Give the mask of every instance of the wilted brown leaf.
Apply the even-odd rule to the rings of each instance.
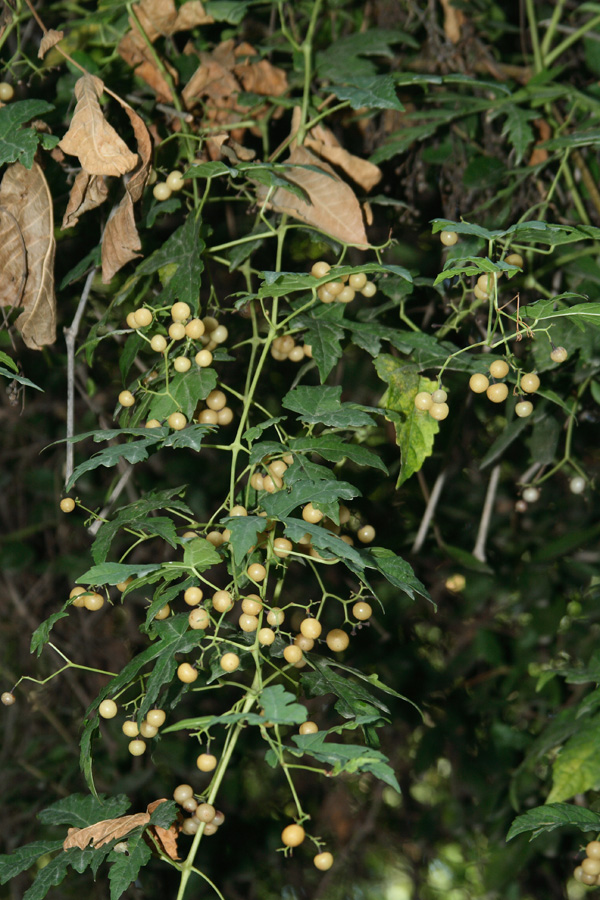
[[[286,178],[303,189],[311,200],[310,204],[283,188],[278,188],[271,194],[267,206],[277,212],[285,213],[319,229],[345,243],[353,244],[365,248],[368,244],[359,203],[352,189],[335,172],[329,165],[303,146],[293,148],[287,161],[293,166],[308,165],[314,166],[322,170],[322,174],[309,169],[293,168],[286,170]],[[267,188],[259,184],[256,195],[263,201],[267,195]]]
[[[0,37],[2,37],[7,25],[11,22],[14,14],[14,4],[9,0],[4,0],[0,9]]]
[[[464,23],[465,18],[463,12],[453,6],[451,0],[441,0],[442,5],[444,12],[444,31],[446,36],[451,43],[456,44],[460,41],[461,35],[461,27]]]
[[[206,24],[210,24],[214,22],[214,18],[206,13],[202,3],[197,0],[187,0],[180,8],[172,28],[172,33],[184,30],[189,30],[199,25]]]
[[[140,199],[149,174],[152,150],[152,143],[149,132],[140,116],[132,109],[126,106],[125,110],[131,121],[137,141],[137,146],[141,162],[140,166],[126,184],[126,193],[116,210],[107,223],[102,242],[102,283],[108,283],[116,272],[120,270],[126,263],[139,256],[141,245],[135,222],[134,211],[134,203]]]
[[[371,190],[381,179],[382,173],[379,167],[366,160],[352,154],[343,148],[330,130],[320,125],[316,125],[305,138],[305,146],[314,151],[321,157],[344,170],[349,177],[367,191]]]
[[[19,163],[15,163],[6,169],[0,188],[0,208],[2,215],[0,225],[3,229],[8,225],[5,238],[3,233],[0,237],[0,269],[3,273],[1,295],[3,304],[17,305],[25,307],[15,323],[26,345],[32,349],[38,349],[55,341],[56,303],[54,287],[54,267],[55,247],[52,199],[44,174],[36,162],[29,170]],[[13,252],[16,259],[22,262],[23,248],[25,253],[25,285],[21,287],[23,278],[12,261]],[[11,274],[11,280],[4,278],[7,271]]]
[[[137,156],[131,151],[104,117],[98,99],[103,90],[103,83],[99,78],[86,74],[76,82],[75,92],[78,102],[68,131],[58,145],[66,154],[78,156],[82,167],[91,174],[119,176],[129,171],[136,165]]]
[[[58,31],[50,28],[43,36],[41,40],[38,52],[38,58],[42,59],[49,50],[56,45],[59,41],[63,39],[64,35],[64,31]]]
[[[77,175],[70,192],[68,204],[63,219],[61,229],[71,228],[77,223],[80,216],[84,213],[101,205],[108,196],[108,188],[103,176],[91,175],[83,169]]]
[[[0,205],[0,266],[3,274],[0,280],[0,306],[20,306],[26,280],[27,270],[26,249],[22,233],[17,220],[11,211]]]
[[[233,71],[245,91],[262,95],[281,96],[287,89],[288,85],[286,71],[274,66],[265,59],[252,63],[246,63],[234,66]]]
[[[69,833],[62,846],[65,851],[74,847],[84,850],[90,843],[96,849],[109,842],[123,837],[138,827],[147,825],[150,820],[150,813],[140,813],[101,821],[82,829],[69,829]]]
[[[148,830],[153,836],[165,854],[175,860],[179,859],[177,841],[180,828],[179,823],[177,822],[171,825],[168,830],[160,826],[150,826]],[[166,800],[162,799],[149,804],[147,808],[148,813],[152,814],[157,807]]]
[[[239,86],[235,78],[229,70],[216,60],[210,58],[208,54],[200,55],[206,58],[196,70],[182,92],[182,98],[187,108],[192,108],[202,97],[209,97],[215,104],[222,105],[223,100],[228,100],[239,92]]]

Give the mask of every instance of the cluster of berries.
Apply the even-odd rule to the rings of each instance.
[[[377,288],[374,282],[368,281],[365,273],[358,273],[350,275],[342,275],[339,279],[333,280],[322,285],[317,289],[317,295],[323,303],[330,303],[335,301],[343,303],[349,303],[355,298],[356,292],[360,292],[364,297],[371,298],[376,294]],[[319,279],[328,275],[332,268],[326,261],[316,261],[312,267],[311,272],[312,276]]]
[[[166,177],[165,181],[155,182],[153,190],[153,194],[156,200],[160,202],[167,201],[173,192],[178,192],[182,190],[184,186],[184,180],[182,172],[174,170]],[[154,179],[156,177],[153,170]],[[152,182],[152,175],[150,180]]]
[[[207,802],[200,802],[195,798],[193,788],[188,784],[179,784],[173,792],[173,799],[187,812],[192,814],[184,820],[181,829],[184,834],[194,835],[203,824],[204,827],[203,835],[213,836],[226,819],[223,813]]]
[[[301,362],[307,357],[312,359],[312,347],[306,343],[296,344],[295,340],[292,335],[287,334],[276,338],[271,347],[271,355],[275,360],[280,361],[288,360],[297,363]]]
[[[573,873],[574,879],[578,882],[589,886],[594,885],[600,885],[600,841],[595,840],[588,843],[586,847],[586,858],[575,869]]]
[[[432,392],[421,391],[415,396],[414,403],[417,410],[429,413],[431,417],[438,421],[444,420],[449,415],[449,408],[446,402],[447,398],[446,390],[438,389]]]
[[[473,374],[469,381],[469,387],[475,393],[486,393],[488,399],[495,403],[502,403],[507,397],[509,392],[508,385],[504,382],[495,380],[505,378],[509,371],[509,367],[505,360],[496,360],[489,365],[490,376],[494,379],[491,384],[488,376],[482,373]],[[518,390],[529,395],[534,393],[540,388],[540,379],[536,373],[524,373],[519,377]],[[533,403],[521,397],[515,408],[516,416],[524,418],[530,416],[533,411]]]

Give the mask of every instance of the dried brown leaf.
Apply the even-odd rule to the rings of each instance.
[[[172,28],[172,33],[184,30],[189,30],[199,25],[214,23],[214,18],[206,13],[202,3],[197,0],[188,0],[178,10],[176,19]]]
[[[0,270],[15,271],[10,262],[10,255],[13,251],[22,261],[22,249],[24,244],[26,261],[26,278],[24,288],[20,289],[21,276],[11,285],[15,295],[10,299],[6,299],[3,286],[3,302],[24,307],[15,323],[28,347],[35,350],[56,340],[56,301],[54,287],[54,269],[55,247],[52,198],[44,175],[40,166],[35,162],[30,170],[19,163],[15,163],[6,169],[0,188],[0,207],[3,213],[1,223],[5,224],[9,218],[4,211],[10,213],[21,234],[22,243],[13,227],[8,229],[9,243],[0,242]]]
[[[2,273],[0,280],[0,306],[20,306],[27,276],[27,264],[25,243],[17,220],[11,211],[4,206],[0,206],[0,266]]]
[[[11,0],[4,0],[0,9],[0,39],[2,36],[7,26],[12,20],[15,13],[14,5]]]
[[[132,7],[148,39],[153,42],[161,35],[168,35],[172,33],[173,26],[177,17],[177,11],[173,0],[143,0]]]
[[[237,65],[233,68],[233,72],[239,80],[244,90],[261,95],[279,96],[285,93],[288,87],[287,76],[284,70],[274,66],[264,59],[254,63]]]
[[[140,813],[107,820],[103,820],[83,829],[70,829],[67,837],[62,844],[65,851],[75,847],[84,850],[90,843],[96,849],[113,840],[117,840],[123,837],[138,827],[147,825],[150,819],[150,813]]]
[[[140,163],[139,167],[126,184],[126,193],[116,210],[107,223],[102,242],[102,275],[103,283],[108,283],[116,272],[120,270],[125,264],[140,255],[141,243],[135,222],[134,205],[141,197],[149,174],[152,151],[152,141],[145,123],[134,110],[126,106],[125,111],[130,119],[136,137]]]
[[[108,283],[116,272],[120,270],[125,264],[140,255],[141,243],[135,223],[132,198],[127,192],[107,224],[102,241],[102,283]]]
[[[38,58],[43,59],[46,53],[60,41],[64,36],[64,32],[50,29],[43,35],[38,52]]]
[[[317,124],[305,138],[305,146],[314,151],[321,157],[344,170],[348,176],[366,191],[370,190],[382,179],[382,172],[380,168],[370,162],[350,153],[342,147],[330,130]]]
[[[456,44],[460,41],[461,35],[461,28],[464,23],[465,19],[463,12],[452,5],[451,0],[441,0],[442,5],[444,12],[444,31],[446,36],[451,43]]]
[[[152,835],[166,855],[175,860],[179,859],[177,841],[180,828],[179,823],[177,822],[171,825],[169,829],[158,826],[151,825],[148,830]],[[151,814],[161,803],[166,802],[166,797],[148,804],[147,812]]]
[[[78,221],[79,217],[84,213],[101,205],[108,196],[108,188],[103,176],[91,175],[83,169],[78,174],[71,189],[68,203],[61,226],[62,229],[73,227]]]
[[[137,164],[137,155],[131,152],[125,143],[104,117],[98,99],[103,90],[103,83],[99,78],[86,74],[75,83],[75,94],[78,100],[69,129],[59,144],[64,153],[78,157],[82,167],[91,174],[119,176],[129,171]]]
[[[299,168],[286,169],[286,177],[305,191],[311,202],[306,202],[283,188],[277,188],[269,198],[268,207],[278,212],[285,213],[319,229],[345,243],[354,244],[364,248],[368,243],[359,203],[353,190],[335,172],[329,165],[303,146],[293,148],[287,162],[293,166],[308,165],[318,167],[322,172]],[[264,200],[267,195],[267,189],[259,184],[257,191],[258,198]]]
[[[192,108],[200,98],[207,97],[216,103],[237,95],[239,91],[239,86],[235,78],[230,71],[218,61],[210,58],[207,54],[201,54],[205,58],[196,70],[182,92],[182,98],[187,108]]]

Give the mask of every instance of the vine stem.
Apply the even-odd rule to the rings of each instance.
[[[81,321],[97,269],[97,267],[93,267],[87,276],[75,315],[69,327],[64,330],[67,353],[67,401],[66,446],[65,485],[67,485],[73,473],[74,467],[74,445],[70,440],[74,434],[74,410],[75,388],[75,344]]]
[[[312,76],[312,44],[318,18],[322,4],[322,0],[313,0],[311,16],[305,39],[301,46],[304,63],[304,80],[300,124],[296,135],[296,139],[299,145],[303,143],[306,132],[310,97],[310,87]]]
[[[493,469],[490,476],[476,540],[472,555],[482,563],[486,563],[486,556],[485,549],[489,527],[500,475],[500,466],[498,463]]]
[[[242,720],[234,728],[227,741],[217,769],[211,784],[207,802],[213,804],[239,738],[246,725]],[[202,824],[195,836],[187,857],[181,868],[181,876],[179,888],[175,900],[183,900],[187,884],[194,868],[194,862],[204,831],[204,824]],[[257,667],[252,684],[248,691],[242,709],[243,714],[248,713],[256,701],[258,688],[260,683],[259,676],[260,666]]]

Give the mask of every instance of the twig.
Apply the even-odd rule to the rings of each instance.
[[[412,547],[411,552],[415,553],[419,552],[424,542],[426,535],[437,505],[447,474],[447,470],[442,470],[436,480],[427,504],[419,529]]]
[[[529,484],[533,476],[538,470],[541,466],[541,462],[534,462],[522,475],[521,477],[517,479],[517,484]]]
[[[115,501],[126,486],[133,473],[133,466],[129,464],[122,474],[114,488],[107,503],[99,513],[97,518],[90,526],[87,530],[91,536],[95,536],[101,526],[104,522],[106,516]]]
[[[472,555],[481,562],[486,562],[486,557],[485,550],[492,510],[496,494],[500,473],[500,466],[498,463],[493,469],[490,476],[489,482],[481,517],[476,541]]]
[[[66,451],[65,484],[67,484],[73,472],[74,466],[74,446],[69,439],[74,435],[75,355],[75,343],[82,317],[89,295],[97,267],[93,267],[86,279],[80,300],[74,317],[70,326],[64,330],[67,353],[67,425],[66,436],[67,440]]]

